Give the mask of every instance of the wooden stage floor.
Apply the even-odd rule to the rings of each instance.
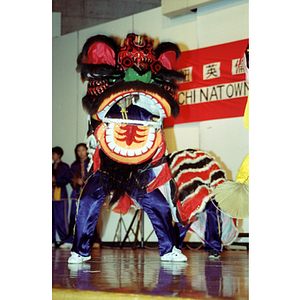
[[[91,260],[81,264],[72,264],[68,265],[67,261],[71,250],[53,248],[52,253],[52,299],[56,300],[65,299],[87,299],[91,300],[98,299],[109,299],[113,300],[124,299],[201,299],[249,299],[249,251],[243,250],[224,250],[219,260],[208,259],[208,255],[203,249],[195,250],[183,249],[183,253],[188,257],[187,263],[179,263],[161,262],[157,249],[153,249],[109,248],[104,248],[92,249]]]

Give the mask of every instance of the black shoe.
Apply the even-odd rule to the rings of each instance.
[[[220,257],[220,253],[222,252],[218,251],[212,250],[214,251],[210,251],[209,254],[209,258],[215,259],[219,259]]]

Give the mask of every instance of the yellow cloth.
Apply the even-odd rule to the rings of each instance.
[[[61,187],[57,187],[55,186],[54,190],[54,194],[53,196],[55,201],[60,201],[61,199]]]
[[[238,171],[236,182],[245,183],[249,184],[249,153],[244,159]],[[248,131],[249,129],[249,92],[246,106],[244,113],[244,126]]]
[[[236,179],[236,182],[239,182],[243,184],[245,183],[249,184],[249,153],[244,159],[238,171]]]

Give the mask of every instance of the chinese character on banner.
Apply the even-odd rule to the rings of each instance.
[[[186,82],[190,82],[194,81],[192,79],[192,75],[193,67],[188,67],[183,69],[177,70],[179,71],[185,75],[185,78],[182,80],[178,80],[177,82],[178,84]]]
[[[204,65],[203,66],[203,80],[212,79],[213,79],[217,78],[221,76],[220,67],[221,62],[215,62],[217,63],[212,63]]]
[[[232,62],[232,75],[235,75],[245,73],[245,71],[243,65],[243,57],[240,62],[240,58],[237,59],[233,59]]]

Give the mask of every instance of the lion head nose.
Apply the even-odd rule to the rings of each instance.
[[[151,78],[151,71],[149,71],[143,74],[144,75],[139,75],[137,71],[132,68],[128,69],[127,69],[125,73],[125,77],[124,78],[125,82],[136,81],[140,81],[147,84],[151,83],[152,79]]]

